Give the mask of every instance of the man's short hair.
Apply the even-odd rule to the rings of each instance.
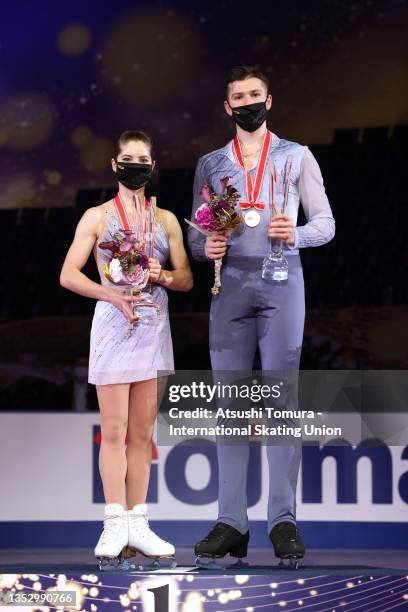
[[[265,74],[255,66],[242,65],[244,66],[236,66],[232,68],[228,76],[226,87],[226,94],[228,99],[229,92],[229,88],[232,82],[245,80],[249,78],[257,78],[261,80],[265,86],[267,94],[269,90],[269,81]]]
[[[119,137],[117,143],[117,155],[119,155],[121,151],[121,147],[131,141],[140,141],[147,145],[152,156],[152,151],[153,147],[151,138],[143,131],[131,130],[127,130],[122,133]]]

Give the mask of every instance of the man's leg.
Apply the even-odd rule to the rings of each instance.
[[[303,336],[305,310],[303,273],[298,255],[288,256],[289,266],[289,278],[286,285],[280,286],[263,284],[259,286],[258,301],[257,331],[263,371],[266,377],[276,384],[276,375],[284,381],[282,397],[269,403],[275,408],[298,409],[298,374]],[[296,488],[301,457],[301,438],[288,437],[279,444],[279,439],[270,442],[267,447],[269,470],[268,534],[277,523],[284,521],[296,523]],[[270,421],[268,425],[300,426],[296,419],[282,421]]]
[[[233,269],[225,269],[222,278],[222,288],[220,294],[212,300],[210,316],[210,345],[211,361],[214,379],[224,384],[239,384],[240,380],[236,373],[245,373],[251,377],[254,357],[257,345],[256,322],[253,304],[253,285],[249,274],[237,282]],[[241,437],[234,440],[217,437],[217,450],[219,469],[219,490],[218,494],[219,508],[218,522],[223,522],[233,527],[243,534],[248,531],[247,505],[247,472],[249,457],[249,444],[247,438]],[[223,408],[243,408],[243,402],[220,402]],[[224,425],[241,427],[245,424],[242,419],[223,421]],[[250,406],[246,399],[245,407]]]

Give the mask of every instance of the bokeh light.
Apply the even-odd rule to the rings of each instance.
[[[92,40],[92,36],[90,30],[85,25],[78,23],[74,23],[63,28],[57,38],[57,47],[62,54],[73,57],[81,55],[88,50]]]
[[[81,163],[86,170],[90,172],[97,173],[105,171],[109,168],[111,159],[114,155],[115,150],[113,142],[109,139],[104,137],[93,137],[84,145],[80,152]]]
[[[44,175],[48,184],[54,186],[59,185],[62,179],[62,176],[60,172],[56,170],[48,171],[50,170],[44,170]]]
[[[200,54],[200,44],[198,35],[191,24],[171,10],[165,11],[156,10],[127,16],[119,21],[108,36],[102,52],[102,73],[108,85],[118,94],[129,100],[144,103],[155,103],[160,104],[191,86],[196,75]]]
[[[53,104],[49,97],[42,93],[32,92],[21,92],[13,95],[6,99],[0,106],[0,129],[1,139],[10,148],[21,151],[26,151],[31,150],[44,143],[51,135],[54,126],[55,118],[55,112]]]
[[[20,576],[19,574],[13,574],[9,573],[11,574],[0,574],[0,588],[3,589],[10,589],[14,586],[15,586],[16,582]]]
[[[238,584],[244,584],[249,581],[249,576],[247,575],[239,574],[235,576],[235,582]]]
[[[72,130],[70,137],[70,141],[75,147],[80,148],[89,142],[92,137],[92,131],[88,126],[80,125]]]
[[[41,205],[37,198],[35,187],[35,181],[32,176],[24,174],[18,174],[12,176],[9,180],[3,183],[0,188],[0,196],[1,208],[8,209],[13,208],[30,207],[38,205]]]
[[[191,591],[186,595],[184,603],[182,604],[180,612],[204,612],[201,593],[196,591]]]

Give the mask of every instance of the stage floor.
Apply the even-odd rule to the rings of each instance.
[[[300,564],[299,573],[306,576],[329,575],[352,575],[356,573],[378,575],[408,575],[408,551],[362,550],[310,550]],[[0,573],[87,573],[97,571],[98,567],[91,549],[12,549],[0,551]],[[171,570],[163,566],[160,570],[152,570],[156,573],[190,573],[203,572],[237,574],[267,574],[276,573],[280,576],[288,572],[293,576],[293,570],[279,569],[277,560],[271,551],[263,549],[251,549],[246,560],[250,566],[236,567],[228,567],[224,570],[203,570],[195,567],[192,551],[188,549],[177,549],[177,568]],[[139,555],[129,561],[133,564],[142,563],[146,566],[150,561]],[[229,566],[232,558],[227,556],[223,561]],[[130,573],[139,573],[136,569]]]

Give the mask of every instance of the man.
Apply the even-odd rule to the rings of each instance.
[[[232,70],[227,83],[225,111],[236,123],[236,137],[223,147],[199,158],[195,176],[192,221],[198,206],[204,202],[199,192],[204,184],[219,194],[221,178],[229,176],[229,183],[239,191],[245,231],[234,231],[230,237],[220,234],[207,237],[190,227],[188,238],[193,257],[199,261],[223,259],[220,293],[212,298],[210,317],[210,352],[213,371],[251,371],[258,346],[263,372],[298,373],[303,334],[305,312],[303,274],[299,253],[300,248],[319,246],[331,240],[335,232],[335,224],[318,164],[308,147],[281,138],[267,129],[266,120],[273,101],[265,74],[252,67],[240,66]],[[229,553],[236,557],[245,557],[249,538],[246,495],[249,443],[232,444],[217,439],[219,471],[219,514],[217,522],[206,538],[195,546],[197,556],[222,557]],[[295,503],[296,487],[301,455],[301,443],[281,444],[267,444],[269,472],[268,532],[277,557],[295,559],[303,557],[305,550],[296,522]],[[282,240],[285,256],[288,261],[288,280],[278,286],[262,279],[262,262],[269,249],[269,238]],[[271,171],[278,178],[274,186],[274,201],[280,205],[283,199],[283,178],[288,159],[291,163],[287,211],[270,217]],[[299,203],[303,206],[307,222],[304,226],[296,226]]]

